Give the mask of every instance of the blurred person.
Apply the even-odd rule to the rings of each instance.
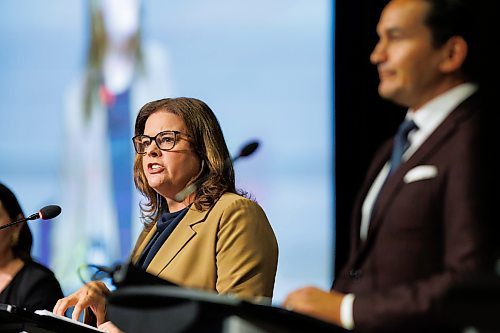
[[[0,230],[0,303],[14,305],[32,312],[36,310],[46,309],[50,310],[63,295],[61,288],[52,271],[31,258],[31,252],[33,240],[29,225],[24,222]],[[24,218],[24,214],[16,197],[12,191],[0,182],[0,225],[5,225]]]
[[[54,269],[66,292],[72,292],[80,286],[76,269],[83,264],[111,265],[125,260],[141,227],[137,221],[140,214],[138,207],[140,195],[134,188],[132,171],[133,159],[130,142],[133,131],[133,125],[137,110],[147,102],[172,93],[169,64],[166,52],[162,46],[152,41],[144,41],[141,26],[142,2],[138,0],[93,0],[87,2],[90,15],[90,28],[85,71],[71,83],[66,95],[65,106],[65,151],[62,155],[61,203],[65,210],[64,223],[54,228],[52,235],[52,260]]]
[[[131,255],[131,262],[152,274],[184,287],[235,295],[250,300],[259,300],[272,297],[278,257],[278,247],[274,233],[262,208],[241,191],[236,189],[233,165],[221,128],[212,110],[202,101],[192,98],[168,98],[151,102],[143,106],[137,117],[133,141],[136,152],[134,171],[135,185],[147,200],[141,204],[144,228]],[[89,308],[96,314],[97,324],[108,329],[113,324],[105,321],[105,298],[110,292],[103,282],[90,282],[73,294],[58,301],[53,312],[62,316],[67,309],[74,306],[73,319],[77,319],[84,309]]]
[[[475,29],[477,22],[472,3],[465,0],[390,0],[384,9],[377,26],[379,39],[370,57],[371,62],[377,66],[380,79],[378,90],[381,97],[408,108],[405,120],[408,144],[400,150],[404,152],[400,164],[395,148],[405,141],[403,133],[385,143],[374,157],[353,209],[351,228],[351,245],[348,261],[336,278],[330,292],[313,287],[304,287],[290,293],[283,303],[284,307],[360,332],[435,332],[462,331],[451,323],[445,322],[441,312],[445,296],[450,288],[474,274],[488,271],[493,263],[489,254],[479,189],[480,134],[479,125],[483,113],[477,82],[477,37]]]

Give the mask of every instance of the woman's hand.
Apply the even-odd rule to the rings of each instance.
[[[53,310],[53,313],[59,315],[64,316],[67,309],[71,307],[75,307],[72,314],[72,320],[78,320],[83,310],[89,307],[94,313],[97,319],[97,326],[105,322],[106,307],[105,303],[106,297],[110,292],[104,283],[99,281],[95,281],[86,284],[73,294],[58,300]]]
[[[113,324],[112,322],[108,321],[98,326],[98,329],[108,333],[125,333],[122,331]]]

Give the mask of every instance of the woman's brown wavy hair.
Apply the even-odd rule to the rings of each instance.
[[[149,102],[142,107],[136,119],[135,128],[135,135],[139,135],[144,133],[145,124],[149,116],[157,112],[166,112],[174,114],[182,118],[192,139],[191,145],[204,163],[203,168],[197,180],[197,186],[195,198],[193,203],[197,210],[206,210],[212,207],[219,198],[226,192],[237,193],[235,186],[235,178],[233,164],[221,128],[217,119],[210,107],[202,101],[194,98],[180,97],[178,98],[168,98]],[[134,165],[134,182],[139,191],[147,198],[147,202],[141,203],[142,216],[146,226],[159,219],[162,213],[168,209],[165,199],[149,186],[142,165],[142,155],[136,154]]]

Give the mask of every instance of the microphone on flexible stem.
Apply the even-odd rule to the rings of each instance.
[[[237,155],[231,159],[233,163],[237,161],[240,158],[249,156],[253,154],[257,149],[259,145],[259,141],[252,141],[243,146],[243,147]],[[206,179],[202,178],[184,188],[183,190],[176,194],[175,199],[176,201],[180,202],[182,201],[191,194],[194,193],[204,180],[205,180]]]
[[[259,142],[257,141],[252,141],[245,145],[240,151],[238,155],[232,158],[233,163],[237,160],[242,157],[246,157],[251,155],[256,151],[259,146]]]
[[[0,226],[0,230],[20,223],[25,222],[29,220],[34,220],[39,219],[48,220],[53,218],[59,215],[62,211],[60,206],[54,205],[50,205],[44,207],[39,210],[40,211],[29,216],[4,225]]]

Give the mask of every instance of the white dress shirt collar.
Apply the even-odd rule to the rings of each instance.
[[[455,108],[467,98],[473,94],[477,89],[477,85],[470,83],[464,83],[453,88],[441,95],[433,99],[417,110],[409,109],[406,115],[406,119],[412,119],[418,127],[418,131],[412,131],[409,135],[410,146],[405,154],[406,158],[410,156],[434,131]]]

